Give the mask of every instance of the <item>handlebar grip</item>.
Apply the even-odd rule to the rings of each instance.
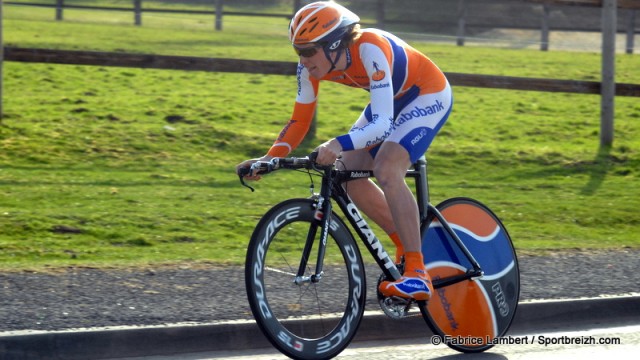
[[[250,173],[251,171],[250,167],[242,167],[244,168],[240,168],[237,172],[237,175],[241,177],[242,178]]]
[[[252,166],[240,168],[237,172],[237,174],[242,185],[250,189],[252,192],[255,191],[254,188],[246,184],[244,177],[248,175],[252,175],[252,176],[271,172],[277,166],[277,161],[272,161],[267,162],[261,161],[256,162],[250,165]]]
[[[313,163],[316,163],[317,158],[319,154],[319,152],[317,151],[312,151],[308,156],[309,160]]]

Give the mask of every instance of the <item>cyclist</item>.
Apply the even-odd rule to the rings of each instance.
[[[405,180],[405,173],[414,162],[424,154],[451,111],[452,103],[451,89],[445,76],[430,59],[392,34],[376,29],[360,29],[358,16],[343,6],[331,1],[321,1],[306,5],[295,14],[289,25],[289,38],[299,58],[297,70],[298,92],[291,118],[265,156],[240,163],[236,169],[250,166],[254,161],[267,161],[274,157],[285,157],[301,143],[309,128],[315,111],[320,81],[330,81],[369,91],[370,101],[348,133],[340,135],[318,146],[318,163],[327,165],[335,162],[346,169],[372,169],[379,185],[368,179],[356,180],[348,183],[348,194],[361,210],[388,233],[397,248],[396,261],[405,260],[405,270],[401,280],[381,282],[379,289],[384,295],[426,300],[431,296],[433,289],[423,261],[418,210],[416,202]],[[261,176],[249,173],[245,179],[258,180]]]

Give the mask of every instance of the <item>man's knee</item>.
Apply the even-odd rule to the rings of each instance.
[[[395,184],[400,184],[404,182],[406,170],[402,167],[390,160],[391,161],[382,161],[376,162],[374,168],[374,172],[376,179],[380,185],[383,189],[388,186]]]

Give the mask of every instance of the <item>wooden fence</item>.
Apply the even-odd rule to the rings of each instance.
[[[224,11],[224,0],[211,0],[211,10],[190,10],[147,8],[142,6],[143,0],[132,0],[132,6],[128,7],[76,5],[66,4],[64,0],[51,0],[52,4],[8,1],[3,2],[8,5],[33,6],[55,8],[55,19],[61,22],[64,18],[64,9],[76,9],[110,11],[121,11],[132,12],[134,24],[138,26],[142,25],[142,13],[165,13],[210,15],[214,16],[213,22],[215,30],[222,30],[224,16],[235,16],[276,17],[290,19],[295,12],[306,1],[300,0],[293,0],[292,13],[267,13],[228,11]],[[602,0],[525,0],[542,5],[543,10],[539,28],[541,33],[540,49],[546,52],[549,48],[549,41],[551,29],[550,22],[550,14],[553,7],[567,5],[602,6]],[[469,21],[469,0],[458,0],[456,43],[460,46],[465,45],[467,28],[472,27],[488,28],[501,26],[494,24],[486,24]],[[640,8],[640,0],[618,0],[618,8],[629,9],[625,25],[626,31],[626,52],[632,55],[634,48],[636,10]],[[385,18],[385,6],[390,0],[375,0],[375,12],[376,24],[365,24],[383,28],[385,24],[408,23],[413,23],[407,20],[395,21]],[[514,22],[509,27],[518,29],[522,28],[533,29]],[[557,30],[572,31],[571,28],[561,28]],[[599,29],[593,29],[590,31],[599,31]]]
[[[87,51],[35,49],[11,47],[4,47],[4,61],[62,64],[106,66],[197,71],[226,72],[280,75],[296,75],[297,63],[291,62],[234,59],[175,56]],[[600,94],[601,88],[601,82],[591,81],[565,80],[454,73],[448,72],[447,76],[453,86],[458,86],[531,91],[558,92],[585,94]],[[615,87],[617,96],[640,97],[640,84],[617,83]]]
[[[541,22],[541,33],[540,50],[547,51],[549,47],[550,29],[549,20],[551,11],[553,6],[578,6],[603,7],[603,0],[526,0],[530,2],[542,4],[543,8],[543,14]],[[629,9],[626,21],[626,45],[625,49],[627,54],[632,54],[634,50],[635,24],[637,10],[640,9],[640,1],[636,0],[617,0],[617,8]]]
[[[112,11],[116,11],[133,12],[134,25],[142,26],[142,13],[168,13],[198,15],[215,15],[214,25],[216,30],[222,30],[222,20],[225,15],[236,16],[275,17],[290,19],[297,8],[301,7],[301,0],[295,0],[293,6],[292,13],[269,13],[224,11],[224,0],[211,0],[212,5],[211,10],[162,9],[160,8],[142,8],[143,0],[132,0],[132,7],[76,5],[70,4],[65,4],[64,0],[52,0],[51,4],[5,1],[4,3],[8,5],[16,5],[55,8],[55,19],[59,21],[64,20],[64,9]]]

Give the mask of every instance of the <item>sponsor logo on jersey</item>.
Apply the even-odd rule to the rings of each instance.
[[[373,90],[382,88],[386,88],[390,87],[390,85],[389,83],[385,83],[383,84],[378,84],[372,85],[370,86],[370,90]]]
[[[277,140],[280,141],[282,140],[291,126],[297,122],[296,120],[291,119],[285,126],[280,133]]]
[[[375,62],[373,62],[374,69],[376,70],[373,74],[371,78],[372,80],[376,81],[380,81],[384,79],[386,75],[385,71],[379,69],[379,65]]]
[[[391,132],[394,128],[395,127],[391,127],[388,131],[384,131],[386,132],[381,136],[379,136],[372,140],[370,140],[365,143],[365,147],[369,147],[375,145],[384,141],[391,133]],[[363,128],[359,129],[362,131]]]
[[[427,136],[427,130],[424,128],[423,128],[418,135],[411,140],[411,144],[415,146],[426,134]]]
[[[298,90],[297,94],[300,95],[302,90],[301,75],[304,69],[304,67],[303,65],[299,63],[297,69],[297,84]]]
[[[422,108],[415,106],[412,110],[408,112],[402,113],[397,118],[402,122],[410,120],[418,117],[430,115],[437,113],[441,111],[445,110],[443,103],[438,100],[436,100],[435,104]]]

